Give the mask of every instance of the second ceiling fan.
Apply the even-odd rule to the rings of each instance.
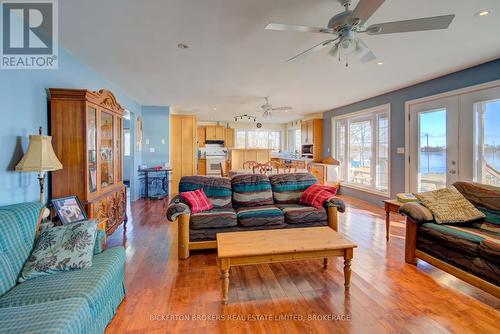
[[[355,56],[360,62],[365,63],[376,59],[376,56],[358,36],[359,33],[366,33],[370,35],[376,35],[409,32],[430,30],[447,29],[456,15],[447,15],[414,19],[401,21],[373,24],[365,28],[365,23],[386,0],[360,0],[354,10],[350,10],[351,0],[337,0],[344,6],[345,11],[332,17],[329,21],[326,28],[302,26],[274,23],[269,23],[265,29],[270,30],[304,32],[331,34],[332,37],[289,59],[291,61],[299,59],[311,53],[325,48],[329,46],[333,46],[329,53],[333,57],[340,61],[342,56]]]

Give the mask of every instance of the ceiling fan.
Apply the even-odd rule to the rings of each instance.
[[[287,60],[292,61],[302,58],[313,52],[318,51],[327,47],[333,45],[328,54],[340,61],[342,56],[351,56],[355,57],[362,63],[366,63],[376,59],[376,56],[358,36],[359,33],[366,33],[370,35],[376,35],[418,31],[447,29],[456,15],[447,15],[392,22],[373,24],[365,28],[365,24],[378,8],[383,4],[385,0],[360,0],[354,10],[350,10],[351,0],[337,0],[344,6],[345,11],[332,17],[329,21],[326,28],[302,26],[274,23],[269,23],[265,29],[270,30],[302,32],[321,33],[330,34],[332,37]],[[346,66],[348,66],[347,59]]]
[[[263,111],[263,117],[267,117],[267,118],[271,117],[273,112],[277,111],[279,112],[284,111],[282,112],[287,112],[293,109],[293,108],[289,106],[279,107],[273,107],[269,102],[269,97],[265,97],[265,104],[262,105],[261,108]]]

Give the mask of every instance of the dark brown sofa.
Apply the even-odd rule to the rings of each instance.
[[[469,182],[456,182],[454,185],[472,204],[486,215],[485,219],[464,224],[437,224],[434,220],[432,213],[420,203],[407,203],[400,207],[400,213],[407,216],[406,225],[405,256],[406,262],[415,264],[418,258],[423,260],[455,276],[500,298],[500,233],[496,232],[500,226],[500,188]]]

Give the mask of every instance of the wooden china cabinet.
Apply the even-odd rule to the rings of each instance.
[[[101,90],[97,92],[81,89],[63,89],[53,88],[49,90],[50,106],[50,131],[55,152],[63,166],[62,170],[52,172],[51,184],[52,198],[57,198],[75,195],[80,199],[85,207],[89,218],[99,220],[101,226],[105,226],[108,236],[121,224],[126,221],[126,188],[123,183],[122,135],[123,117],[124,110],[110,91],[106,90]]]

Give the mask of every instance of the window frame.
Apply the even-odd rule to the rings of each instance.
[[[344,154],[344,158],[339,167],[339,179],[343,186],[389,198],[391,194],[391,158],[391,104],[389,103],[365,109],[354,112],[337,116],[331,117],[332,141],[332,153],[334,158],[338,158],[338,151],[342,150],[338,139],[340,130],[336,127],[344,125],[344,143],[343,148]],[[371,131],[371,142],[370,175],[371,179],[369,187],[358,183],[349,182],[349,158],[351,154],[350,149],[350,123],[365,121],[370,119]],[[379,129],[379,117],[382,113],[387,115],[387,173],[387,191],[377,189],[377,163],[379,160],[379,147],[380,145],[379,140],[380,136]]]

